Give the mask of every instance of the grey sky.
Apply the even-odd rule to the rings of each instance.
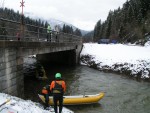
[[[41,17],[45,19],[49,19],[51,18],[63,21],[71,24],[81,29],[86,30],[93,30],[96,23],[99,20],[105,21],[110,10],[113,10],[118,8],[120,6],[121,8],[124,2],[125,4],[126,0],[24,0],[25,2],[24,13],[27,14],[32,14],[32,16]],[[2,8],[2,1],[4,1],[4,6],[9,8],[13,8],[16,12],[18,9],[20,13],[21,12],[20,3],[23,0],[0,0],[1,6]]]

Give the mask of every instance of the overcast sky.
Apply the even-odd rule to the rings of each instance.
[[[99,20],[105,21],[110,10],[113,10],[118,8],[120,6],[121,8],[124,2],[125,4],[126,0],[24,0],[25,2],[24,13],[27,14],[32,14],[32,16],[41,17],[45,19],[49,19],[51,18],[66,22],[71,24],[83,30],[93,30],[96,23]],[[19,10],[17,11],[21,12],[20,3],[22,0],[0,0],[0,4],[1,8],[2,6],[10,8],[12,8],[16,11]]]

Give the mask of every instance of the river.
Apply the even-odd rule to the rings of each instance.
[[[89,94],[96,94],[100,92],[101,91],[105,92],[105,97],[97,103],[95,104],[89,105],[67,106],[66,107],[72,110],[76,113],[150,113],[150,84],[146,82],[139,82],[122,75],[119,75],[110,73],[106,73],[84,66],[69,67],[65,66],[57,66],[45,64],[43,65],[46,71],[48,78],[48,80],[43,81],[35,79],[35,77],[31,76],[33,74],[32,69],[34,67],[34,63],[32,63],[33,59],[28,59],[30,63],[30,65],[26,65],[26,67],[29,70],[25,72],[25,99],[29,99],[36,102],[40,102],[38,97],[37,95],[41,90],[43,86],[50,83],[54,78],[55,73],[59,72],[62,74],[63,78],[66,82],[67,86],[67,92],[64,94],[68,95]]]

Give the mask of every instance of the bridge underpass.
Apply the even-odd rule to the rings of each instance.
[[[51,65],[57,65],[55,64],[61,65],[59,64],[64,65],[75,66],[78,61],[76,61],[76,50],[74,49],[75,50],[71,50],[56,52],[44,54],[40,54],[36,55],[36,59],[41,62],[44,63],[49,63]]]

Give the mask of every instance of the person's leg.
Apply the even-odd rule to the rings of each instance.
[[[59,98],[59,113],[63,112],[62,111],[63,103],[63,97],[62,94]]]
[[[46,96],[47,95],[43,94],[45,99],[44,108],[45,110],[47,106],[46,103]]]
[[[49,33],[49,39],[51,43],[52,39],[51,41],[52,38],[51,35],[53,34]]]
[[[46,96],[45,100],[46,98],[45,103],[46,107],[49,107],[49,95],[48,94],[44,95]]]
[[[48,42],[48,32],[46,37],[47,39]]]
[[[59,34],[57,32],[56,37],[56,42],[60,43],[59,42]]]
[[[54,95],[53,98],[54,105],[54,109],[55,113],[57,113],[57,105],[58,97]]]
[[[57,42],[57,33],[56,35],[55,42]]]

